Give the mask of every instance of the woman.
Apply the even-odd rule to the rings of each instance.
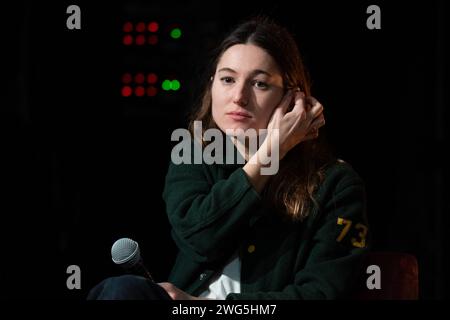
[[[350,293],[355,275],[368,246],[363,182],[347,163],[335,160],[318,135],[318,129],[325,124],[322,105],[310,95],[310,86],[296,43],[288,31],[266,18],[256,18],[237,26],[221,44],[211,65],[210,76],[199,107],[193,115],[190,128],[194,136],[194,121],[201,121],[203,131],[217,127],[234,145],[234,151],[245,159],[245,164],[220,162],[211,164],[170,164],[163,194],[174,240],[179,249],[177,259],[167,282],[155,285],[141,279],[126,277],[116,278],[114,288],[125,288],[130,292],[158,291],[162,287],[172,299],[329,299],[343,298]],[[249,150],[250,141],[241,138],[240,133],[253,129],[258,133],[254,139],[263,140],[256,152]],[[275,174],[265,175],[262,169],[279,161],[279,168]],[[203,150],[207,148],[208,141],[202,140],[199,145]],[[266,136],[259,134],[264,129],[269,129]],[[278,157],[273,157],[274,150],[279,152]]]
[[[170,165],[163,195],[172,228],[172,235],[179,249],[177,260],[167,283],[160,284],[173,299],[327,299],[342,298],[351,291],[353,278],[367,249],[367,231],[363,182],[348,164],[334,159],[318,137],[318,128],[325,124],[321,104],[310,95],[310,85],[295,42],[288,31],[266,18],[257,18],[239,25],[222,43],[212,65],[210,82],[206,86],[201,105],[192,120],[201,120],[204,129],[218,128],[223,132],[238,129],[278,129],[280,169],[275,175],[261,175],[262,161],[270,152],[271,130],[255,154],[251,153],[241,139],[228,135],[247,162],[243,165],[229,164],[198,165],[192,164]]]

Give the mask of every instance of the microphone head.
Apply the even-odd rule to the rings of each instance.
[[[141,258],[140,253],[139,247],[137,242],[131,239],[127,238],[121,238],[114,243],[111,249],[111,254],[113,262],[118,265],[126,269],[132,268],[137,265]]]

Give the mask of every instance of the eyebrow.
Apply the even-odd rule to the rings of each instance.
[[[256,69],[251,72],[252,75],[264,74],[270,77],[273,76],[268,72],[260,69]],[[230,68],[226,67],[219,69],[218,72],[227,71],[233,73],[237,73],[236,71]]]

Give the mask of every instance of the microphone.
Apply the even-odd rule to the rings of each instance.
[[[131,239],[127,238],[121,238],[114,243],[111,250],[112,261],[128,272],[134,274],[142,276],[154,282],[153,278],[145,266],[142,257],[141,258],[139,246],[137,242]]]

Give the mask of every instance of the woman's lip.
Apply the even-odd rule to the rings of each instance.
[[[250,118],[252,117],[248,114],[243,112],[230,112],[226,114],[231,115],[239,116],[243,117]]]
[[[227,115],[231,118],[236,121],[245,121],[251,118],[250,116],[238,113],[228,113]]]

